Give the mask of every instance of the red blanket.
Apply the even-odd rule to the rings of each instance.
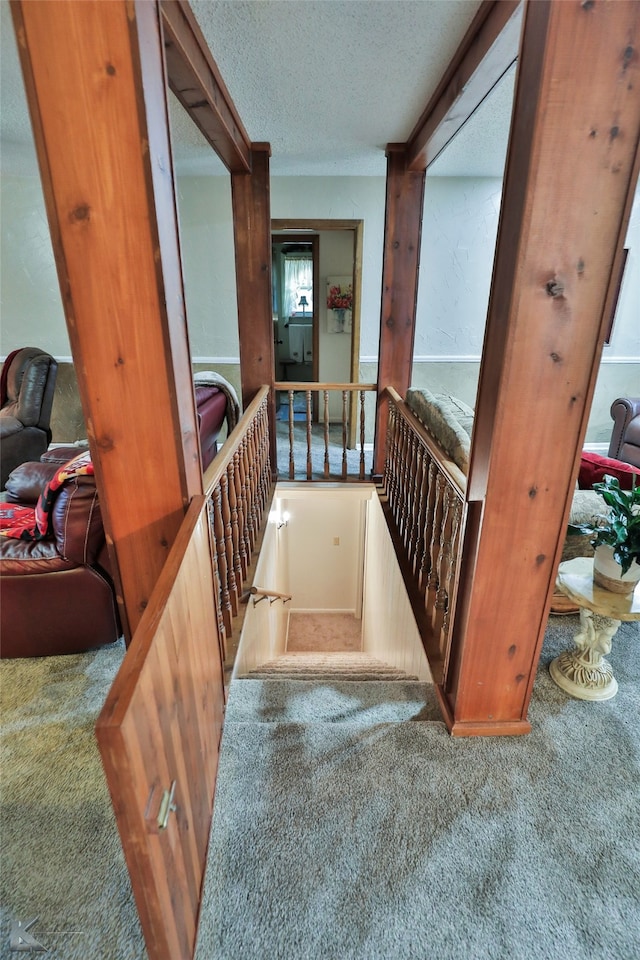
[[[78,476],[95,474],[89,451],[80,454],[58,469],[41,494],[35,508],[9,503],[0,503],[0,536],[29,541],[41,540],[50,535],[52,511],[57,495],[64,484]]]

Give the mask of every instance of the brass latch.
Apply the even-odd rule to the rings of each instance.
[[[177,808],[173,801],[176,787],[175,779],[171,784],[170,790],[164,790],[157,818],[158,829],[163,830],[167,828],[170,812],[175,812]]]
[[[154,798],[158,784],[157,783],[151,786],[144,816],[149,832],[156,833],[167,829],[170,812],[176,812],[177,807],[174,802],[174,798],[176,787],[175,779],[171,784],[170,789],[164,789],[158,810],[157,817],[151,812],[155,809]]]

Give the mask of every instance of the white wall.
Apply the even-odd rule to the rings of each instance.
[[[360,615],[364,538],[364,502],[371,496],[373,489],[370,485],[343,485],[339,491],[326,484],[304,484],[297,487],[279,483],[274,500],[274,508],[289,512],[289,524],[278,531],[283,560],[286,565],[288,589],[292,596],[291,609],[351,612]]]
[[[427,177],[426,183],[414,356],[416,360],[480,358],[487,312],[501,198],[502,183],[500,179]],[[640,187],[636,194],[625,245],[630,248],[611,341],[604,349],[603,362],[633,359],[640,363]]]
[[[234,245],[230,177],[179,177],[177,181],[178,213],[183,264],[183,274],[191,353],[193,357],[215,358],[219,361],[238,362],[239,352]]]
[[[350,382],[351,336],[343,334],[329,334],[328,329],[328,312],[326,304],[327,277],[344,276],[352,276],[354,257],[354,231],[320,232],[319,247],[319,355],[320,362],[319,375],[320,381],[331,382]]]
[[[292,594],[292,600],[284,606],[279,599],[271,605],[265,600],[255,606],[249,600],[233,675],[238,676],[284,652],[284,631],[290,610],[328,611],[339,610],[354,613],[363,620],[363,651],[430,683],[431,674],[375,487],[371,484],[337,485],[278,483],[271,510],[274,515],[289,514],[288,524],[278,529],[275,523],[268,524],[253,582],[262,587]]]
[[[480,178],[445,178],[427,176],[425,191],[414,357],[418,360],[440,358],[481,357],[500,207],[502,183],[500,179]]]
[[[266,598],[256,604],[251,597],[245,615],[233,672],[234,677],[240,676],[260,665],[282,654],[285,649],[290,605],[278,600],[271,604]],[[284,593],[288,593],[286,566],[282,558],[281,542],[275,525],[267,524],[255,570],[253,584],[263,589]]]
[[[463,393],[463,398],[473,403],[486,314],[498,216],[500,181],[492,179],[427,178],[415,345],[414,382],[427,385],[436,377],[445,391]],[[60,359],[71,356],[39,180],[10,174],[0,177],[1,228],[0,243],[0,352],[4,355],[27,342],[43,347]],[[191,351],[194,357],[219,363],[237,363],[239,354],[229,178],[225,177],[187,177],[178,179],[178,201]],[[360,356],[367,378],[374,376],[378,347],[385,194],[384,177],[276,178],[271,183],[271,216],[280,219],[364,219],[362,322]],[[586,441],[603,443],[610,434],[609,406],[617,395],[640,395],[640,202],[637,195],[626,243],[630,250],[611,343],[605,349]]]
[[[366,547],[364,575],[363,628],[363,651],[412,675],[425,682],[432,682],[428,662],[405,587],[379,499],[374,495],[368,503]]]
[[[274,219],[364,219],[362,283],[361,338],[360,357],[374,359],[378,353],[385,202],[385,179],[377,177],[298,177],[282,178],[274,177],[271,182],[271,214]]]
[[[71,353],[40,181],[37,176],[24,177],[4,174],[0,178],[0,207],[2,214],[0,222],[0,315],[1,322],[0,351],[3,356],[13,350],[26,345],[41,347],[57,357],[69,357]]]

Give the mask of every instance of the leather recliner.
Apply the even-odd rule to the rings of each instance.
[[[640,467],[640,397],[634,398],[619,398],[614,401],[609,412],[614,422],[608,454],[609,457]]]
[[[57,371],[57,361],[49,354],[36,347],[26,347],[12,353],[4,363],[0,380],[0,487],[4,488],[9,475],[14,468],[23,462],[36,460],[46,451],[51,440],[50,422]]]
[[[0,537],[0,654],[2,658],[29,657],[75,653],[114,642],[120,637],[121,631],[95,480],[93,476],[77,476],[63,485],[56,496],[51,515],[51,530],[46,539],[30,541]],[[59,459],[24,463],[13,471],[7,481],[6,498],[8,502],[34,507],[44,487],[61,465]]]

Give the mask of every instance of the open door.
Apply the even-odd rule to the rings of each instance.
[[[223,671],[218,635],[206,499],[200,495],[193,500],[97,722],[96,734],[150,960],[191,960],[194,950],[211,820],[223,716]]]

